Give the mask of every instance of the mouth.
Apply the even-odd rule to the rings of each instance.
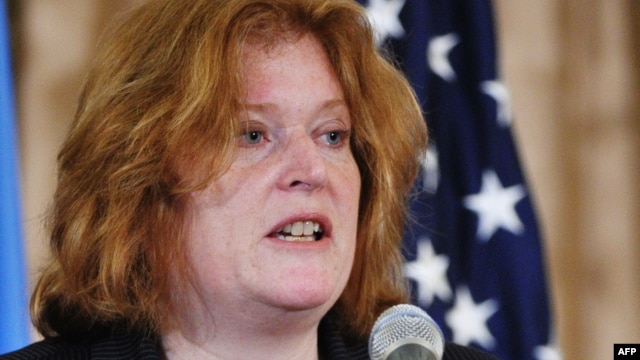
[[[323,238],[324,234],[324,227],[321,223],[311,220],[304,220],[300,221],[295,221],[287,224],[271,235],[272,237],[289,242],[310,242],[317,241]]]

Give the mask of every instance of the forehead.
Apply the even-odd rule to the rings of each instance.
[[[303,104],[306,97],[320,98],[324,101],[327,101],[344,98],[341,86],[333,68],[323,47],[317,39],[310,35],[304,35],[293,40],[287,39],[268,46],[251,44],[244,48],[242,69],[244,88],[244,97],[243,102],[250,104],[256,103],[258,104],[298,99]]]
[[[329,65],[328,57],[324,48],[320,42],[311,34],[302,34],[298,35],[292,34],[284,34],[278,38],[262,41],[258,40],[248,41],[242,46],[241,59],[244,72],[254,70],[261,70],[275,63],[289,62],[298,59],[299,54],[307,55],[310,58],[316,58]]]

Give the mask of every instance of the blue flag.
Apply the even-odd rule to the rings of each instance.
[[[16,131],[14,110],[13,81],[11,70],[11,62],[7,14],[5,0],[0,0],[0,7],[0,354],[22,347],[29,343],[27,292],[23,255],[20,192],[18,184],[18,169]]]
[[[413,301],[425,309],[440,325],[447,339],[460,344],[481,348],[504,360],[543,359],[548,360],[561,358],[553,345],[553,335],[541,238],[527,185],[521,169],[511,131],[512,117],[508,92],[497,71],[497,54],[491,0],[362,0],[377,31],[378,46],[388,49],[410,81],[423,107],[430,134],[430,145],[412,204],[412,219],[405,237],[405,273],[413,285]]]

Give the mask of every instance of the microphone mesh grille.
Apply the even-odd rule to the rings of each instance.
[[[444,351],[444,338],[440,329],[433,319],[423,310],[417,306],[406,304],[401,304],[392,307],[383,312],[379,317],[372,330],[369,342],[369,352],[372,360],[382,360],[385,353],[393,344],[402,339],[409,338],[417,338],[422,339],[431,345],[430,349],[436,354],[438,359],[441,359]]]

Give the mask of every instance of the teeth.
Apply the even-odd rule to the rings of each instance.
[[[285,225],[277,234],[278,238],[282,240],[291,241],[312,241],[317,240],[316,235],[321,234],[322,232],[321,227],[319,223],[312,221],[308,220],[306,221],[298,221]]]
[[[294,222],[292,225],[291,231],[291,235],[295,236],[299,236],[303,234],[304,229],[304,225],[303,222]]]
[[[315,225],[313,222],[309,221],[305,221],[304,223],[303,234],[306,236],[313,235],[314,231]]]
[[[283,237],[278,237],[282,240],[285,240],[289,242],[311,242],[317,240],[312,236],[303,236],[305,237],[297,236],[285,236]]]

